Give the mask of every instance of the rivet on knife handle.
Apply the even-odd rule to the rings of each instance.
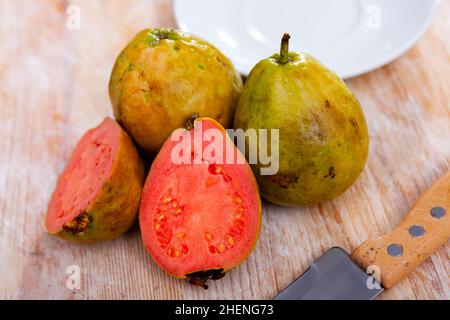
[[[353,260],[365,268],[374,265],[379,267],[381,272],[381,282],[385,289],[389,289],[410,273],[415,268],[434,252],[450,238],[450,171],[426,191],[414,205],[401,223],[400,226],[390,233],[377,239],[369,239],[354,250],[351,256]]]

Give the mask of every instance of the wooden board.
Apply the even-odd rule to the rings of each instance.
[[[311,262],[331,246],[338,245],[350,250],[367,238],[377,236],[394,228],[415,200],[428,185],[450,168],[450,2],[441,2],[431,27],[416,45],[400,59],[376,71],[348,82],[362,103],[368,120],[371,141],[369,161],[363,174],[354,186],[338,199],[316,206],[296,209],[264,204],[262,234],[254,251],[246,262],[204,290],[165,275],[153,262],[143,248],[137,226],[116,241],[90,246],[73,245],[48,236],[43,226],[46,207],[58,174],[63,168],[76,142],[85,130],[98,124],[103,117],[111,114],[107,83],[114,59],[125,44],[140,29],[151,26],[174,26],[170,1],[75,0],[81,9],[81,30],[69,30],[66,26],[68,1],[54,1],[0,0],[0,284],[0,298],[79,299],[207,299],[270,299],[303,272]],[[382,295],[380,299],[450,299],[450,247],[448,243],[396,287]],[[81,271],[81,290],[69,290],[66,286],[66,267],[77,264]]]

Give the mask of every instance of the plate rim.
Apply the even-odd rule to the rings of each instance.
[[[387,54],[379,57],[379,59],[372,63],[367,63],[358,68],[354,68],[354,70],[350,70],[341,74],[338,74],[342,79],[347,80],[370,72],[380,68],[394,61],[410,50],[418,41],[422,37],[429,27],[435,14],[439,0],[429,0],[428,2],[430,6],[429,11],[427,15],[418,31],[400,46],[396,47],[396,49],[391,51]],[[181,16],[182,15],[180,7],[185,0],[173,0],[173,14],[177,28],[181,28],[180,24],[182,19]],[[237,71],[243,76],[246,77],[254,66],[247,72],[236,65],[231,57],[229,57]],[[181,29],[186,32],[192,32],[187,29],[185,30]],[[212,43],[214,46],[218,46],[216,44]]]

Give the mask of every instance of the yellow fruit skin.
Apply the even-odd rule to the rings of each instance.
[[[255,163],[252,167],[259,183],[262,196],[273,203],[291,206],[299,206],[313,204],[336,197],[352,185],[363,169],[367,158],[369,138],[365,118],[359,102],[343,81],[336,75],[327,69],[311,56],[300,53],[290,53],[290,63],[278,64],[279,55],[263,60],[254,67],[247,80],[236,111],[234,128],[279,129],[280,140],[279,149],[279,173],[272,176],[260,176],[260,165]]]
[[[110,176],[104,184],[101,190],[96,196],[92,204],[86,209],[86,213],[89,217],[90,222],[86,230],[81,233],[74,234],[63,229],[53,235],[62,239],[80,243],[92,243],[102,241],[111,240],[118,237],[127,231],[136,221],[141,192],[145,176],[144,166],[130,137],[122,130],[120,129],[118,149],[112,167]]]
[[[148,154],[155,154],[174,129],[184,126],[184,122],[194,113],[213,118],[226,128],[232,126],[233,116],[242,87],[242,80],[227,57],[212,45],[195,36],[177,31],[162,29],[147,29],[138,33],[117,58],[110,78],[109,91],[115,116],[139,146]]]

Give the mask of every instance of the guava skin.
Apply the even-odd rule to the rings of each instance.
[[[193,35],[174,30],[162,29],[147,29],[138,33],[117,58],[110,78],[109,91],[115,117],[145,153],[152,155],[156,153],[173,130],[183,126],[185,121],[194,113],[213,118],[226,128],[232,126],[233,116],[242,87],[242,80],[230,61],[216,47]]]
[[[253,164],[252,167],[259,183],[262,196],[273,203],[291,206],[298,206],[314,204],[334,198],[343,192],[353,184],[363,169],[367,159],[369,138],[365,117],[358,100],[342,80],[310,55],[302,53],[288,53],[289,60],[286,64],[279,63],[280,55],[275,55],[258,63],[249,74],[236,111],[234,127],[245,129],[279,129],[279,172],[274,176],[260,176],[260,164]]]

